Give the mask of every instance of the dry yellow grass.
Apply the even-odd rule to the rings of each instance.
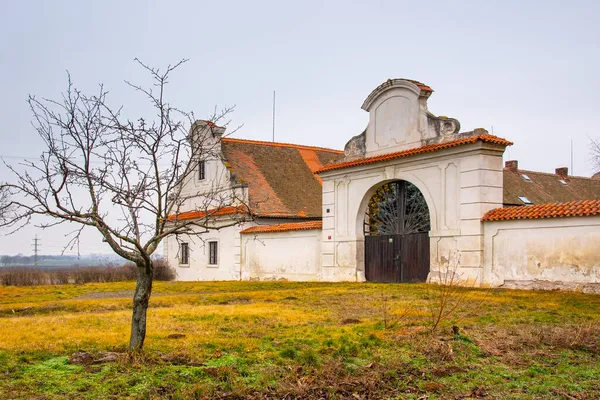
[[[359,386],[388,393],[428,393],[433,386],[403,386],[386,374],[404,368],[422,371],[409,379],[427,385],[439,382],[435,371],[453,368],[467,374],[472,365],[478,365],[481,381],[486,381],[500,393],[513,389],[498,380],[497,376],[510,376],[521,381],[541,350],[554,367],[569,360],[562,368],[564,376],[575,373],[578,387],[589,389],[594,385],[587,377],[595,368],[590,366],[596,350],[590,338],[600,334],[600,296],[575,293],[468,289],[469,295],[455,314],[445,320],[436,336],[427,335],[430,305],[437,303],[435,291],[425,285],[350,283],[225,282],[156,282],[151,300],[145,349],[151,358],[179,357],[192,365],[184,367],[122,365],[87,371],[65,366],[66,358],[76,350],[95,351],[124,350],[129,338],[133,282],[32,287],[0,287],[0,365],[5,360],[7,367],[0,367],[8,379],[0,385],[0,397],[19,391],[26,399],[39,392],[53,398],[80,398],[79,388],[84,388],[87,398],[105,397],[105,393],[118,393],[122,396],[160,398],[162,393],[149,384],[142,389],[138,380],[160,386],[169,372],[170,392],[186,398],[198,393],[216,393],[220,390],[236,391],[242,397],[254,390],[275,392],[280,398],[288,390],[306,397],[321,385],[339,390],[339,385]],[[532,385],[545,394],[557,383],[541,377]],[[451,393],[463,393],[464,379],[444,383]],[[383,297],[391,318],[401,317],[386,329],[383,322]],[[200,374],[202,385],[190,387],[189,374]],[[40,371],[55,377],[52,386],[39,377]],[[452,336],[453,324],[459,325],[461,334]],[[56,385],[67,385],[55,397]],[[572,352],[568,359],[560,358],[564,351]],[[132,382],[122,380],[128,376],[138,376]],[[574,336],[577,340],[565,341],[562,336]],[[176,339],[168,337],[173,334],[184,335]],[[568,394],[577,389],[566,388]]]

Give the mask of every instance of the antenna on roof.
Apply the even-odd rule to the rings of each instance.
[[[272,141],[275,142],[275,109],[276,93],[274,89],[273,94],[273,103],[272,128]]]
[[[573,138],[571,138],[570,141],[570,174],[573,175],[574,175],[573,164]]]

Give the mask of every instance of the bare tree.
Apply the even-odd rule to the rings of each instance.
[[[152,256],[163,239],[169,235],[198,235],[210,229],[218,229],[235,224],[247,217],[247,210],[238,191],[221,187],[217,182],[194,193],[194,185],[189,185],[200,161],[219,157],[219,139],[224,130],[220,125],[228,125],[224,120],[232,108],[216,111],[206,123],[196,124],[193,114],[177,110],[164,99],[168,76],[186,60],[169,66],[163,71],[148,66],[136,59],[143,70],[149,73],[152,83],[146,87],[127,82],[128,86],[148,100],[153,110],[152,122],[143,118],[131,120],[123,116],[123,108],[111,108],[107,102],[107,92],[101,84],[96,95],[86,95],[74,87],[69,76],[67,90],[58,101],[30,96],[28,100],[33,116],[33,125],[47,148],[36,162],[27,162],[19,167],[9,166],[16,178],[16,183],[2,185],[2,190],[10,193],[9,212],[2,225],[18,229],[30,223],[33,217],[49,215],[51,222],[38,222],[38,227],[47,228],[61,224],[76,225],[68,245],[78,244],[82,230],[89,227],[99,231],[103,239],[116,254],[135,263],[137,267],[137,280],[133,303],[133,310],[129,348],[134,351],[142,348],[146,332],[146,317],[153,280],[153,265]],[[204,210],[194,220],[175,217],[182,211],[190,211],[190,198],[195,198],[194,209]],[[225,207],[233,208],[238,212],[230,213],[218,212]]]
[[[0,224],[6,220],[11,209],[10,205],[11,206],[9,197],[8,188],[7,188],[2,185],[0,185]]]
[[[600,138],[598,138],[594,139],[590,138],[590,143],[591,161],[595,172],[600,172]]]

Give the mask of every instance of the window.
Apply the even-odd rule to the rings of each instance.
[[[181,243],[181,247],[180,249],[181,253],[180,258],[180,264],[185,264],[185,265],[189,264],[189,247],[188,243]]]
[[[526,197],[524,196],[519,196],[519,198],[524,204],[529,205],[533,203]]]
[[[210,241],[209,244],[209,264],[212,265],[217,265],[218,263],[218,242],[216,241]]]
[[[525,174],[521,174],[522,177],[525,181],[532,182],[531,178],[527,175]]]
[[[198,166],[198,179],[200,180],[204,180],[205,178],[205,161],[199,161]]]
[[[563,185],[567,185],[568,184],[565,180],[561,179],[557,180]]]

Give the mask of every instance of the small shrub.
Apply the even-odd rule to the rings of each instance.
[[[172,268],[164,258],[160,258],[153,261],[154,271],[154,279],[160,281],[172,281],[176,279],[176,272],[174,268]]]
[[[3,270],[0,274],[0,283],[5,286],[26,286],[43,285],[49,283],[49,279],[46,273],[40,270],[30,268],[20,267],[14,268],[10,267],[8,268],[3,268]]]
[[[490,291],[486,291],[486,296],[477,301],[473,302],[473,290],[477,285],[477,279],[473,280],[463,280],[458,272],[460,267],[460,256],[457,252],[449,255],[449,265],[445,268],[440,268],[437,277],[432,277],[428,283],[426,296],[429,320],[429,328],[431,333],[435,332],[442,324],[449,322],[456,324],[462,317],[457,315],[462,311],[463,315],[466,311],[476,312]]]
[[[295,359],[297,358],[297,353],[295,349],[291,348],[288,348],[281,350],[279,353],[282,358]]]

